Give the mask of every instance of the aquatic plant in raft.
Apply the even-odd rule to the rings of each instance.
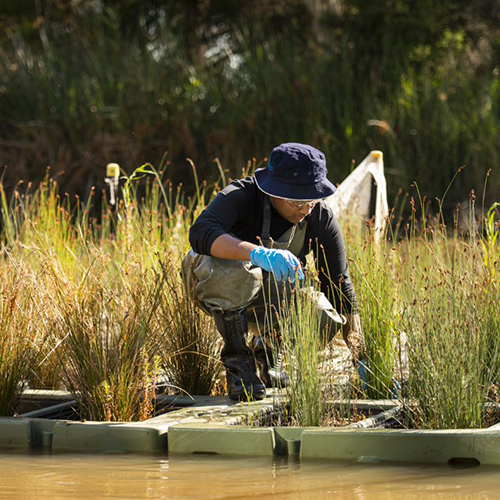
[[[359,304],[361,324],[365,339],[366,359],[366,386],[364,393],[360,392],[359,396],[373,399],[382,399],[395,397],[399,383],[396,379],[396,372],[400,378],[400,362],[401,334],[395,312],[396,302],[392,264],[392,252],[385,242],[376,245],[373,239],[369,233],[364,239],[356,238],[355,244],[350,243],[353,257],[352,273]],[[357,385],[360,388],[359,381]]]
[[[45,342],[45,334],[42,326],[44,313],[39,310],[38,294],[34,287],[36,280],[22,269],[18,268],[7,258],[0,267],[1,282],[0,287],[0,416],[9,416],[15,414],[18,410],[22,392],[26,387],[31,371],[35,370],[41,358],[40,354]]]
[[[166,378],[166,390],[180,391],[193,395],[203,395],[212,394],[220,377],[222,365],[220,361],[220,352],[223,345],[212,318],[198,307],[193,299],[187,292],[181,280],[179,271],[180,267],[180,259],[168,254],[162,263],[165,280],[160,305],[156,312],[156,321],[163,326],[162,335],[157,339],[158,353],[162,360],[162,364]]]
[[[434,429],[453,428],[482,428],[486,422],[487,402],[498,402],[495,388],[498,383],[499,352],[500,296],[497,281],[490,278],[498,269],[498,262],[488,267],[489,260],[484,252],[486,247],[490,253],[497,251],[493,235],[478,235],[472,224],[467,234],[460,234],[457,229],[451,235],[441,219],[427,227],[421,236],[408,238],[400,248],[404,255],[400,269],[401,279],[398,285],[401,304],[402,327],[408,333],[409,359],[409,379],[403,395],[409,410],[406,424],[413,427]]]
[[[82,416],[86,419],[108,421],[124,421],[145,419],[151,416],[156,383],[160,374],[159,360],[156,355],[156,340],[160,334],[153,331],[154,315],[159,304],[163,282],[162,276],[150,271],[142,272],[138,269],[122,268],[116,275],[117,279],[103,282],[103,274],[110,263],[97,261],[94,268],[86,269],[80,281],[74,282],[59,274],[52,275],[57,296],[58,327],[62,341],[58,350],[63,369],[64,382],[80,405]],[[134,280],[125,281],[131,272],[137,273]]]
[[[288,374],[289,384],[284,390],[284,399],[277,399],[277,423],[281,425],[314,426],[325,424],[338,419],[339,415],[349,418],[344,408],[335,411],[330,401],[334,398],[338,401],[345,399],[349,391],[348,380],[343,375],[353,367],[350,358],[341,360],[344,373],[339,373],[338,366],[334,366],[332,358],[340,359],[337,355],[338,344],[329,341],[327,332],[322,330],[321,317],[314,303],[320,293],[318,289],[318,282],[314,271],[306,271],[305,279],[297,282],[297,287],[292,293],[283,295],[280,309],[272,306],[267,308],[265,325],[260,335],[266,337],[270,346],[268,357],[271,362],[283,358],[282,369]],[[267,287],[279,286],[270,279]],[[274,389],[282,389],[278,382]],[[275,320],[271,323],[271,315],[275,315]]]

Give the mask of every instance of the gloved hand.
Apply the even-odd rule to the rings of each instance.
[[[304,276],[299,259],[288,250],[269,249],[264,247],[256,247],[250,254],[250,259],[253,264],[260,267],[265,270],[274,274],[277,281],[284,281],[289,278],[293,284],[296,273],[298,273],[299,279],[304,279]]]
[[[397,379],[393,377],[391,382],[391,387],[392,399],[399,399],[400,397],[401,390],[401,386]]]
[[[357,367],[357,372],[360,379],[361,380],[362,390],[365,391],[368,389],[367,375],[367,371],[369,371],[369,364],[364,360],[358,360]],[[401,386],[397,380],[394,376],[391,380],[391,384],[390,388],[392,396],[392,399],[399,399],[400,394],[401,390]]]
[[[362,390],[365,391],[368,389],[367,376],[367,365],[366,361],[362,360],[358,360],[357,368],[357,372],[362,384]]]

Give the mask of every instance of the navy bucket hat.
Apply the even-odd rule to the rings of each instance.
[[[255,177],[258,188],[270,196],[300,201],[315,200],[324,198],[333,194],[336,190],[335,186],[327,179],[326,159],[323,153],[314,147],[298,143],[284,143],[273,149],[270,155],[267,168],[260,168],[255,171]]]

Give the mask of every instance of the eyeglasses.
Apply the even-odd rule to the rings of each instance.
[[[310,208],[313,208],[320,200],[295,201],[286,199],[285,200],[286,202],[292,206],[297,209],[301,209],[306,206]]]

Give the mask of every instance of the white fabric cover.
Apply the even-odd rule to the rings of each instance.
[[[336,192],[324,201],[331,207],[340,223],[348,221],[350,225],[355,224],[363,227],[366,220],[374,215],[375,242],[379,242],[383,238],[389,210],[388,206],[386,181],[384,173],[383,154],[379,151],[372,151],[351,173],[338,187]],[[370,210],[373,181],[376,185],[375,196],[375,213],[370,215]]]

